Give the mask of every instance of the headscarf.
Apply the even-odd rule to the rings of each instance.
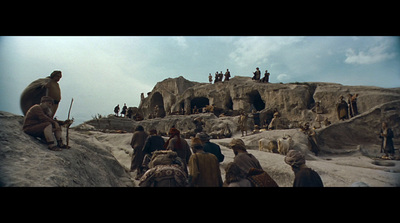
[[[198,133],[196,134],[196,138],[199,138],[203,143],[205,142],[209,142],[210,138],[210,137],[207,133],[203,132]]]
[[[203,147],[202,143],[201,139],[200,139],[196,137],[194,138],[192,138],[191,141],[191,147],[197,150],[197,149],[201,149],[202,151]]]
[[[300,152],[296,150],[289,150],[289,151],[284,159],[285,163],[286,163],[291,166],[295,167],[299,167],[303,164],[305,164],[305,159],[304,155]]]
[[[52,72],[49,77],[52,78],[53,78],[57,75],[63,73],[60,71],[56,70]]]
[[[166,150],[169,144],[170,140],[176,136],[178,136],[177,139],[176,143],[175,144],[175,149],[182,149],[181,141],[180,132],[179,130],[175,128],[171,128],[169,132],[170,137],[166,142],[164,145],[164,147]]]
[[[246,151],[246,148],[244,142],[240,139],[236,139],[234,138],[229,144],[229,145],[231,149],[234,145],[235,146],[245,151]]]

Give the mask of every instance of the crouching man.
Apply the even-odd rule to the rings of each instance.
[[[60,125],[69,124],[68,120],[64,122],[52,119],[52,111],[51,109],[54,103],[54,101],[51,97],[43,96],[40,104],[33,105],[27,112],[25,116],[23,127],[23,131],[31,136],[45,138],[49,149],[55,151],[60,151],[61,149],[65,149],[70,148],[63,144],[61,137],[61,129]],[[53,132],[57,142],[57,144],[54,143]]]

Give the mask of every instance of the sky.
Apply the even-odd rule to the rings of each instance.
[[[105,115],[112,114],[114,108],[118,103],[122,109],[124,102],[129,107],[139,106],[141,93],[151,92],[156,83],[168,78],[183,77],[191,81],[208,82],[208,74],[223,71],[230,70],[232,76],[250,76],[259,67],[262,73],[267,69],[270,74],[270,83],[307,82],[333,82],[345,85],[365,85],[389,88],[400,87],[400,37],[382,36],[262,36],[89,36],[32,36],[1,36],[0,41],[0,110],[22,115],[19,105],[20,93],[34,80],[48,76],[53,70],[62,70],[63,76],[59,83],[61,89],[62,97],[56,116],[61,120],[66,120],[71,99],[75,98],[70,115],[75,118],[75,125],[91,119],[98,114]]]

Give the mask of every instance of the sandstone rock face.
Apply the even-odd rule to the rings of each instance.
[[[359,150],[363,150],[370,153],[370,150],[375,150],[376,153],[380,150],[381,139],[379,137],[382,121],[388,122],[389,126],[394,132],[394,136],[393,140],[396,148],[400,142],[400,100],[396,100],[375,106],[362,114],[351,119],[334,124],[326,128],[321,129],[317,131],[318,142],[322,150],[326,152],[334,152],[338,153],[349,152]]]
[[[290,83],[286,84],[274,83],[259,83],[252,80],[248,77],[235,76],[227,82],[218,82],[214,84],[192,82],[180,77],[172,79],[170,78],[158,83],[145,99],[143,98],[139,107],[139,111],[146,118],[153,113],[156,104],[161,108],[158,116],[163,117],[174,112],[184,110],[186,114],[190,114],[194,106],[201,108],[205,106],[214,104],[219,109],[218,113],[214,112],[217,116],[221,113],[232,114],[238,114],[238,111],[243,110],[249,114],[253,109],[261,112],[260,118],[271,121],[274,109],[278,111],[287,128],[292,127],[297,127],[301,122],[308,121],[314,122],[316,114],[310,110],[319,100],[324,110],[322,116],[333,123],[339,122],[336,111],[336,105],[340,96],[344,96],[346,100],[348,94],[359,94],[358,101],[358,107],[359,113],[363,113],[374,107],[391,101],[400,99],[400,88],[388,89],[376,87],[360,86],[346,86],[334,83],[321,83],[317,82],[303,83]]]
[[[172,78],[165,79],[164,81],[157,83],[153,90],[149,93],[148,97],[141,101],[139,108],[140,108],[140,113],[147,117],[154,112],[154,108],[157,104],[159,107],[158,117],[163,117],[170,111],[172,106],[176,103],[177,96],[182,94],[189,88],[200,83],[192,82],[187,80],[182,77],[172,79]]]

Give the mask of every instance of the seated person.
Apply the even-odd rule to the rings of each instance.
[[[63,144],[61,137],[61,129],[60,124],[70,124],[70,121],[59,121],[52,119],[52,111],[51,109],[54,103],[54,101],[51,97],[43,96],[40,104],[33,105],[27,112],[24,120],[23,127],[23,131],[31,136],[45,138],[49,149],[55,151],[60,151],[62,148],[66,150],[67,146]],[[54,141],[53,132],[57,141],[57,146]]]

